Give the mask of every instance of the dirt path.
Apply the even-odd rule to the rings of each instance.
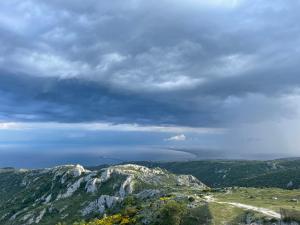
[[[221,204],[226,204],[241,208],[258,212],[271,217],[279,219],[281,218],[281,215],[278,213],[272,210],[266,208],[258,207],[257,207],[250,205],[234,202],[220,202],[215,199],[211,196],[205,196],[207,202],[215,202]]]
[[[268,216],[279,219],[281,218],[280,214],[272,210],[265,208],[257,207],[240,203],[232,202],[216,202],[222,204],[227,204],[241,208],[249,210],[253,210],[254,211],[259,212]]]

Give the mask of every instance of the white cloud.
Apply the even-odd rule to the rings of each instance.
[[[242,0],[187,0],[187,3],[184,4],[189,4],[195,7],[195,6],[202,7],[218,7],[233,8],[239,6],[241,4]]]
[[[2,123],[0,121],[0,130],[4,130],[15,129],[19,129],[23,127],[21,126],[19,125],[21,124],[10,122],[4,123],[6,122]]]
[[[189,132],[201,134],[221,134],[227,131],[223,128],[213,128],[199,127],[195,128],[191,127],[175,126],[146,126],[135,124],[123,124],[101,123],[66,123],[44,122],[40,123],[34,122],[33,123],[27,122],[9,122],[7,123],[0,123],[0,129],[24,129],[22,130],[29,129],[31,130],[36,129],[56,129],[79,130],[102,131],[120,131],[129,132],[133,131],[146,132],[161,132],[172,133]],[[185,138],[185,136],[181,134],[182,135],[173,136],[179,139]]]
[[[89,74],[91,70],[88,64],[83,62],[77,61],[70,61],[61,56],[49,53],[45,53],[27,50],[20,50],[13,55],[17,60],[16,64],[24,71],[28,71],[35,75],[42,76],[56,76],[64,78],[75,77],[82,75]]]
[[[239,75],[244,74],[248,71],[256,67],[257,69],[257,63],[260,59],[256,58],[258,57],[254,55],[238,54],[231,54],[223,56],[222,56],[216,60],[216,64],[214,67],[210,67],[207,71],[218,76],[235,76]]]
[[[176,135],[166,139],[166,141],[185,141],[186,140],[186,136],[183,134],[178,134],[180,135]]]
[[[126,56],[124,56],[116,52],[114,53],[110,53],[102,56],[102,58],[101,63],[96,66],[96,69],[101,72],[105,72],[107,71],[115,65],[119,63],[120,63],[126,59]]]

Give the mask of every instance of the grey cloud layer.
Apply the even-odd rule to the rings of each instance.
[[[300,55],[300,28],[298,23],[300,15],[297,11],[300,5],[299,1],[288,2],[279,0],[270,2],[265,1],[227,0],[198,1],[194,0],[180,1],[175,0],[153,1],[132,0],[128,1],[115,0],[109,1],[61,1],[16,0],[0,2],[0,120],[59,121],[63,122],[102,121],[121,123],[162,124],[197,126],[222,126],[232,122],[259,121],[269,117],[277,117],[290,115],[290,106],[283,100],[290,95],[294,95],[300,84],[298,60]]]

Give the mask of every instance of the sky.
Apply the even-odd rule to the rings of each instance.
[[[0,166],[31,167],[40,167],[66,163],[99,164],[105,162],[118,162],[124,160],[185,160],[211,158],[231,158],[258,159],[299,156],[300,134],[300,26],[299,1],[267,0],[163,0],[157,1],[147,0],[88,0],[84,1],[74,0],[13,0],[0,2]]]

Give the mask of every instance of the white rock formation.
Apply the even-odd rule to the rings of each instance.
[[[97,191],[97,185],[100,185],[102,181],[101,179],[97,178],[93,178],[87,182],[85,188],[85,190],[89,193],[93,193]]]
[[[177,181],[178,185],[182,186],[186,186],[198,188],[205,188],[206,186],[195,177],[191,175],[180,175],[178,176],[177,177]]]
[[[35,223],[38,224],[39,223],[45,214],[46,213],[46,209],[43,209],[37,217],[36,216]]]
[[[81,184],[84,179],[85,178],[82,178],[78,179],[75,183],[68,187],[67,191],[63,194],[59,194],[57,197],[57,201],[58,200],[62,198],[67,198],[73,195],[74,192],[77,191]]]
[[[133,191],[133,176],[128,176],[127,178],[121,185],[119,192],[120,197],[123,198],[128,194],[131,194]]]
[[[74,167],[74,168],[70,170],[70,174],[75,177],[81,176],[83,173],[91,172],[88,170],[87,170],[82,166],[78,164]]]
[[[44,203],[46,204],[50,202],[52,197],[52,194],[50,194],[45,198],[45,202]]]
[[[83,216],[87,215],[93,212],[95,212],[104,213],[105,209],[111,208],[113,206],[122,199],[119,198],[114,196],[104,195],[103,195],[94,201],[89,203],[81,212]]]

